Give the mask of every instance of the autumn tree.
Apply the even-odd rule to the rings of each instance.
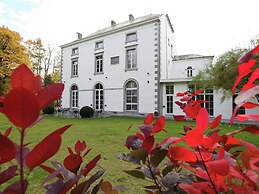
[[[0,96],[4,95],[9,90],[10,82],[10,75],[13,70],[20,64],[24,63],[25,64],[30,65],[29,59],[28,52],[27,48],[25,47],[23,43],[23,39],[18,32],[13,31],[8,28],[3,26],[4,27],[0,27]]]

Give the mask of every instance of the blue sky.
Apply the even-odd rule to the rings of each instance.
[[[259,1],[255,0],[185,0],[132,0],[128,2],[121,0],[100,0],[96,1],[78,0],[0,0],[0,26],[4,25],[15,31],[19,32],[25,40],[32,39],[41,38],[45,44],[51,44],[57,47],[65,43],[75,40],[77,31],[85,36],[110,25],[110,21],[114,20],[118,23],[128,20],[128,14],[133,14],[136,18],[151,13],[156,14],[167,13],[175,30],[175,37],[177,54],[187,54],[218,55],[230,49],[239,47],[248,46],[250,38],[255,38],[259,33],[259,25],[257,24]]]

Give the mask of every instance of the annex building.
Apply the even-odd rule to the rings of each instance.
[[[85,37],[78,33],[77,40],[68,43],[61,46],[62,52],[62,82],[66,85],[62,97],[62,108],[80,108],[84,106],[90,106],[97,111],[102,111],[106,114],[113,115],[127,115],[142,116],[147,114],[156,112],[160,115],[164,115],[170,117],[173,115],[183,115],[182,111],[174,102],[180,100],[176,97],[176,93],[194,89],[189,84],[193,77],[201,70],[212,63],[213,56],[191,55],[176,55],[176,48],[174,36],[174,29],[167,14],[152,14],[141,17],[135,19],[133,15],[129,15],[128,21],[117,24],[111,20],[111,25]],[[209,101],[204,104],[212,118],[222,113],[223,119],[229,119],[232,113],[233,106],[233,99],[226,99],[223,104],[220,102],[221,94],[211,89],[206,89],[203,94],[200,94],[200,98]]]

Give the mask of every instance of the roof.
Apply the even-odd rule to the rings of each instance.
[[[189,54],[185,55],[175,55],[173,61],[184,60],[192,59],[205,58],[212,58],[215,56],[208,56],[193,54]]]
[[[145,24],[151,22],[158,20],[164,14],[150,14],[148,15],[136,18],[132,19],[134,20],[130,20],[120,23],[119,23],[113,26],[110,26],[106,28],[99,30],[87,36],[82,38],[83,39],[78,39],[69,43],[62,45],[61,44],[61,48],[69,46],[83,42],[103,36],[108,34],[115,33],[119,31]]]

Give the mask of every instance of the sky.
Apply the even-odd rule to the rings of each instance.
[[[57,48],[61,45],[72,41],[76,39],[76,32],[82,33],[83,37],[95,32],[100,29],[110,26],[110,21],[113,20],[118,23],[128,20],[128,15],[133,14],[135,18],[150,14],[168,14],[175,32],[176,50],[178,55],[188,54],[212,55],[217,56],[228,50],[248,46],[251,39],[258,37],[259,33],[258,14],[259,0],[132,0],[128,1],[122,0],[0,0],[0,26],[7,26],[12,30],[20,33],[24,40],[31,39],[41,38],[46,45],[49,44]]]

